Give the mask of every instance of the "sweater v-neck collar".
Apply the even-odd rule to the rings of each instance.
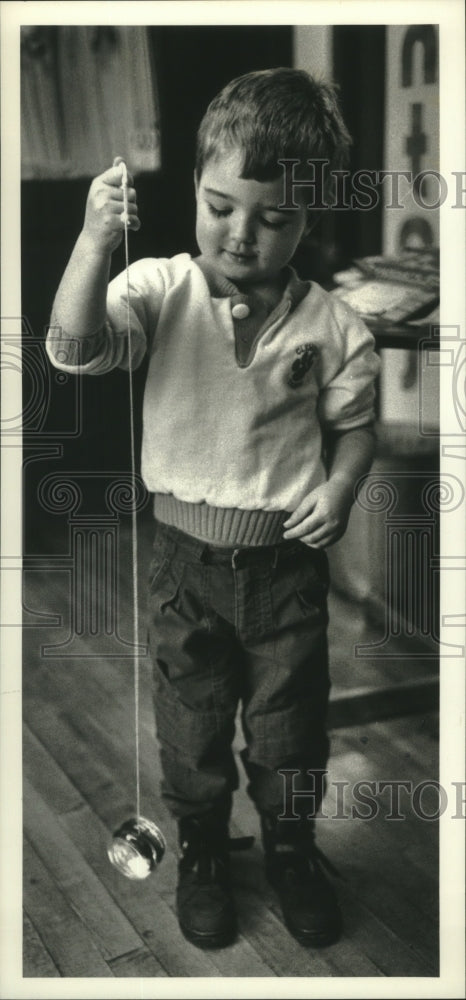
[[[201,255],[192,260],[200,268],[206,280],[212,297],[230,297],[238,302],[248,303],[250,298],[247,293],[243,292],[230,280],[217,272],[213,266]],[[293,310],[307,294],[310,288],[311,282],[299,279],[294,268],[288,265],[285,270],[287,280],[279,306],[285,298],[290,304]]]
[[[232,322],[234,331],[236,360],[239,368],[247,368],[253,361],[260,338],[272,324],[292,311],[307,294],[310,287],[310,281],[300,281],[293,268],[287,266],[286,273],[288,279],[281,298],[275,307],[268,309],[265,303],[258,303],[257,298],[240,291],[236,285],[227,278],[218,274],[211,264],[201,256],[192,259],[202,272],[207,283],[212,298],[230,298],[232,306]],[[247,305],[248,313],[240,318],[235,317],[234,307],[239,304]]]

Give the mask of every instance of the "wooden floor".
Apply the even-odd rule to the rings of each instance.
[[[274,895],[264,878],[257,816],[245,793],[244,780],[235,800],[232,834],[255,834],[254,848],[231,858],[241,933],[235,945],[207,954],[189,945],[179,933],[174,905],[176,870],[176,829],[158,796],[159,768],[151,702],[149,660],[141,659],[141,811],[161,825],[169,845],[165,858],[157,873],[140,883],[127,880],[108,863],[106,851],[113,830],[135,810],[135,767],[133,713],[133,659],[105,657],[98,642],[84,636],[77,647],[45,651],[63,639],[63,629],[52,623],[54,615],[62,616],[62,625],[70,626],[70,577],[67,570],[36,569],[25,574],[24,685],[24,977],[401,977],[438,975],[437,824],[416,817],[409,794],[400,792],[402,820],[390,820],[390,789],[375,788],[378,813],[373,819],[346,818],[354,805],[361,814],[368,811],[354,799],[354,782],[410,781],[413,787],[437,776],[437,714],[434,710],[343,725],[341,711],[333,731],[328,793],[323,807],[328,818],[319,820],[318,842],[340,874],[334,880],[341,902],[346,930],[340,942],[324,950],[302,948],[284,929]],[[335,681],[334,700],[355,688],[387,686],[386,664],[353,661],[354,634],[366,635],[363,613],[332,596],[331,650]],[[131,639],[129,576],[124,544],[120,564],[119,619],[122,638]],[[424,812],[435,812],[436,802],[427,789],[421,801]],[[141,585],[149,550],[143,546]],[[240,733],[234,745],[238,753],[242,745]]]

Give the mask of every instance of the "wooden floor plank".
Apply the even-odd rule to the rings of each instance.
[[[95,945],[92,936],[57,888],[44,865],[26,838],[23,853],[25,875],[24,890],[24,900],[25,910],[36,928],[40,927],[41,938],[61,977],[112,977],[111,971]]]
[[[335,976],[344,978],[365,977],[380,977],[386,974],[374,960],[374,956],[369,957],[369,953],[362,948],[360,942],[346,930],[338,944],[338,948],[331,948],[329,958]]]
[[[319,843],[346,880],[346,887],[350,892],[348,904],[351,908],[353,898],[357,900],[401,941],[408,942],[412,952],[416,952],[418,957],[418,969],[429,968],[434,975],[437,970],[438,926],[437,892],[430,887],[421,893],[422,881],[406,860],[400,859],[395,836],[403,828],[393,826],[391,836],[383,843],[383,820],[378,824],[369,821],[360,823],[328,820],[319,825]]]
[[[330,817],[353,814],[354,819],[334,820],[345,826],[354,822],[362,837],[366,836],[369,830],[377,830],[377,836],[373,843],[375,855],[392,853],[393,874],[400,873],[400,889],[417,898],[419,905],[423,905],[423,893],[437,887],[438,877],[438,824],[426,822],[413,809],[411,792],[405,789],[400,792],[400,814],[403,818],[398,820],[386,818],[392,814],[391,796],[388,788],[379,793],[379,783],[396,775],[396,780],[409,780],[414,788],[421,773],[413,778],[413,770],[400,759],[396,768],[386,763],[388,752],[384,742],[380,743],[379,734],[373,733],[371,751],[367,756],[356,750],[348,732],[332,756],[329,775],[329,786],[324,805],[324,813]],[[360,819],[368,811],[352,796],[355,783],[362,780],[374,783],[373,807],[379,811],[373,819]],[[425,880],[419,886],[419,874],[411,866],[405,853],[411,850],[416,843],[419,851],[429,859],[429,871]],[[349,786],[345,797],[338,796],[337,807],[337,783],[347,781]]]
[[[420,956],[404,941],[370,910],[362,904],[354,894],[350,896],[340,890],[342,908],[345,916],[344,937],[352,944],[352,950],[359,954],[365,954],[376,967],[381,975],[388,977],[421,977],[435,975]],[[345,975],[357,975],[351,969],[356,967],[348,963],[347,971],[340,974]]]
[[[365,902],[367,893],[375,906],[377,899],[382,910],[387,913],[391,906],[394,912],[395,925],[400,929],[401,922],[413,920],[415,925],[408,933],[412,942],[416,938],[420,946],[427,948],[428,942],[434,943],[437,926],[437,885],[434,879],[423,884],[418,871],[413,870],[410,863],[397,848],[396,829],[390,842],[382,843],[382,837],[377,828],[367,823],[359,823],[355,831],[348,830],[344,852],[341,848],[342,830],[336,836],[334,829],[327,827],[326,833],[321,836],[320,843],[328,852],[337,867],[343,859],[345,877],[354,881],[356,894]],[[371,887],[374,882],[375,888],[373,893]],[[399,921],[395,916],[400,913]]]
[[[342,909],[344,924],[344,940],[350,942],[353,949],[366,955],[384,975],[419,976],[438,974],[438,950],[437,894],[434,889],[430,898],[419,903],[421,878],[412,878],[412,893],[406,893],[403,882],[411,874],[409,863],[398,863],[396,843],[389,838],[381,848],[381,823],[378,828],[374,824],[327,820],[317,822],[318,844],[331,860],[341,877],[332,879]],[[336,961],[340,963],[339,944],[335,949]]]
[[[375,762],[383,764],[383,771],[380,775],[380,780],[398,780],[411,779],[415,782],[425,778],[430,771],[430,777],[435,778],[438,768],[438,747],[431,738],[426,740],[421,731],[415,732],[416,717],[410,716],[403,720],[393,719],[388,722],[377,721],[369,726],[361,724],[331,733],[332,751],[337,752],[340,747],[350,752],[357,753],[361,766],[366,759],[369,769]],[[397,722],[401,723],[403,735],[398,735]]]
[[[403,942],[399,935],[384,923],[383,907],[380,919],[371,907],[361,902],[361,883],[365,877],[370,887],[371,877],[375,882],[381,877],[377,867],[370,864],[370,852],[367,847],[358,853],[352,849],[353,841],[341,828],[354,830],[355,822],[349,825],[330,821],[322,825],[318,843],[345,878],[331,878],[341,904],[344,921],[344,932],[341,941],[325,952],[325,956],[335,975],[349,976],[392,975],[425,975],[425,957],[428,957],[431,941],[436,942],[435,933],[431,933],[425,944],[425,956],[415,953],[409,943]],[[278,915],[279,909],[273,892],[266,883],[263,872],[263,860],[258,847],[254,862],[254,851],[248,852],[238,869],[237,884],[242,889],[244,885],[250,893],[257,894],[264,906],[273,910]],[[364,868],[369,868],[369,877],[359,874]],[[392,855],[387,851],[384,864]],[[332,832],[332,839],[328,836],[326,827]],[[255,828],[249,823],[249,832]]]
[[[95,747],[88,738],[89,726],[78,713],[71,716],[66,712],[59,712],[51,702],[36,698],[34,702],[35,712],[27,702],[25,707],[29,726],[51,756],[60,759],[60,763],[72,783],[86,801],[94,804],[111,831],[125,818],[134,812],[135,800],[135,783],[130,780],[131,766],[128,762],[129,752],[123,760],[125,775],[121,774],[119,759],[107,748],[106,757],[108,764],[103,761],[99,746]]]
[[[249,980],[258,977],[273,977],[277,975],[256,949],[253,942],[246,936],[244,923],[238,903],[238,895],[234,893],[236,906],[238,910],[239,933],[235,942],[228,947],[214,952],[212,958],[219,976],[229,978],[244,977]]]
[[[24,827],[29,840],[62,894],[91,934],[96,945],[105,959],[112,959],[141,947],[144,943],[114,901],[73,843],[59,821],[26,778],[24,784]]]
[[[436,716],[432,713],[422,712],[410,718],[410,725],[408,729],[405,721],[398,718],[377,722],[377,733],[379,740],[383,743],[385,755],[391,754],[392,763],[402,761],[409,772],[413,771],[413,776],[418,780],[429,778],[435,780],[438,776],[438,759],[439,745],[438,722],[435,726],[432,721]]]
[[[244,891],[238,893],[242,923],[243,933],[262,957],[275,976],[329,977],[333,974],[331,965],[322,949],[309,949],[302,946],[285,930],[282,920],[268,906],[266,901],[255,892]]]
[[[174,874],[174,857],[171,853],[163,862],[157,872],[146,880],[135,882],[127,879],[111,866],[104,850],[106,831],[101,822],[88,806],[63,818],[63,822],[76,846],[84,852],[87,860],[107,890],[114,898],[142,939],[145,946],[169,976],[214,976],[219,973],[209,954],[205,954],[184,940],[173,912],[159,888],[168,864]],[[170,879],[170,895],[173,895],[173,879]]]
[[[370,722],[382,719],[391,719],[397,716],[405,716],[417,711],[432,711],[438,709],[439,701],[439,678],[422,677],[415,681],[403,681],[389,687],[358,688],[338,694],[334,693],[330,701],[328,716],[329,729]]]
[[[115,885],[121,884],[121,875],[110,879],[110,874],[114,872],[109,865],[105,851],[106,833],[81,799],[81,808],[67,811],[61,818],[61,823],[75,843],[76,849],[82,853],[88,864],[92,864],[98,878],[104,883],[106,873],[108,877],[107,882],[115,896]],[[212,960],[223,976],[243,975],[246,968],[248,976],[266,976],[270,974],[270,970],[246,940],[237,944]],[[63,802],[74,801],[66,793],[66,778],[60,771],[57,764],[51,760],[45,749],[32,738],[32,742],[38,754],[39,773],[48,776],[43,788],[43,793],[51,805],[54,799],[54,791],[60,779]],[[155,923],[154,913],[156,896],[162,890],[167,897],[173,898],[176,875],[176,865],[174,855],[174,839],[172,839],[171,851],[155,877],[154,898],[148,916],[149,925]],[[94,833],[99,825],[101,832],[101,836],[93,851],[89,853],[89,844],[92,828]],[[147,928],[143,927],[140,932],[145,933]],[[136,962],[136,957],[128,962]],[[138,889],[133,886],[133,893]]]
[[[277,919],[272,925],[274,936],[280,936],[278,929],[281,925],[281,947],[291,944],[287,966],[289,971],[276,974],[278,975],[294,975],[298,965],[309,969],[305,974],[312,977],[320,975],[327,976],[349,975],[376,976],[381,975],[378,967],[364,952],[349,939],[344,938],[335,945],[326,949],[306,949],[295,942],[284,927],[277,896],[266,880],[262,850],[258,843],[252,850],[237,858],[233,858],[234,883],[241,925],[245,935],[252,935],[262,953],[264,929],[264,914],[271,911]]]
[[[64,814],[80,807],[83,801],[78,789],[74,786],[29,727],[26,721],[23,726],[23,775],[30,780],[35,789],[53,808],[57,816]]]
[[[23,978],[52,978],[59,977],[59,972],[38,933],[26,913],[23,913]]]
[[[149,978],[166,977],[166,972],[154,956],[146,947],[128,955],[124,955],[116,959],[109,961],[109,965],[115,977],[130,978]]]

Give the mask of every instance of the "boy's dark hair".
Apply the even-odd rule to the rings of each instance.
[[[342,118],[336,95],[336,89],[332,84],[316,80],[305,71],[285,67],[251,72],[235,79],[225,86],[209,105],[199,128],[197,141],[196,174],[199,180],[206,162],[220,150],[239,148],[245,153],[241,177],[261,181],[272,180],[282,175],[281,159],[299,159],[295,172],[296,177],[309,176],[310,169],[307,160],[328,159],[327,171],[342,169],[347,161],[351,139]]]

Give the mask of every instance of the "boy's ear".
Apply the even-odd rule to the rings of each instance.
[[[194,175],[193,173],[194,180],[195,194],[197,200],[198,195],[198,191],[199,185],[196,170],[194,170]]]

